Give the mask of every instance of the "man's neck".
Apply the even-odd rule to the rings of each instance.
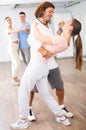
[[[42,18],[38,18],[38,19],[41,23],[47,27],[48,27],[48,21],[46,21],[43,19]]]
[[[21,21],[21,24],[25,23],[25,21]]]

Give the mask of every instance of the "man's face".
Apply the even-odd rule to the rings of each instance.
[[[54,13],[54,8],[51,7],[47,8],[44,12],[44,13],[43,17],[44,21],[50,21]]]
[[[19,14],[19,17],[21,22],[25,22],[26,18],[26,15],[22,14]]]

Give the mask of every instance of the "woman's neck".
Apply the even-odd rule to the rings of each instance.
[[[12,29],[12,28],[11,24],[9,27],[8,25],[8,29]]]
[[[66,32],[68,33],[63,33],[63,35],[66,40],[68,44],[68,47],[70,45],[70,41],[71,37],[70,33]]]

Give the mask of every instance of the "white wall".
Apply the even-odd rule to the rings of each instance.
[[[27,17],[27,21],[31,24],[34,19],[34,11],[35,7],[30,8],[26,7],[22,7],[22,6],[18,8],[11,9],[10,7],[6,6],[0,6],[0,62],[5,61],[10,61],[10,59],[7,49],[7,42],[5,34],[5,26],[4,19],[7,15],[8,16],[12,17],[13,22],[13,26],[16,28],[20,27],[19,26],[19,19],[18,14],[20,11],[24,11],[26,13]],[[53,25],[52,23],[53,27],[52,25],[54,31],[56,31],[56,26],[59,21],[59,20],[63,19],[66,20],[70,18],[71,16],[71,14],[76,18],[80,20],[82,24],[82,30],[81,34],[83,43],[83,55],[85,55],[86,57],[86,38],[85,34],[86,30],[86,2],[83,2],[74,6],[72,6],[68,8],[64,8],[56,7],[55,12],[55,13],[54,17],[52,21]],[[59,57],[66,57],[73,56],[73,45],[71,44],[70,48],[64,53],[60,54]]]

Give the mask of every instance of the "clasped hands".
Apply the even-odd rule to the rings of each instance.
[[[44,58],[49,59],[51,57],[52,57],[53,54],[49,51],[47,50],[42,46],[37,50],[40,52]]]

